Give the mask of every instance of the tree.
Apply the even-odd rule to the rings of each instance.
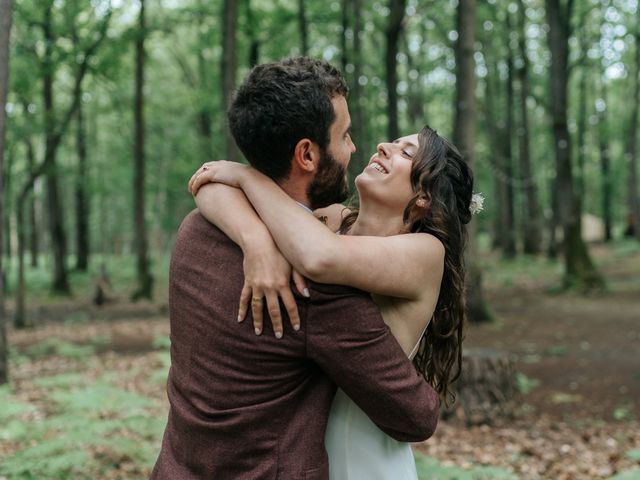
[[[637,142],[640,105],[640,26],[637,22],[640,21],[640,7],[637,7],[637,11],[638,21],[636,21],[636,29],[634,33],[635,47],[635,53],[633,70],[633,74],[631,79],[633,92],[629,126],[625,151],[628,162],[629,173],[628,174],[628,201],[630,216],[635,227],[635,237],[640,240],[640,198],[638,195],[638,165]]]
[[[520,124],[518,130],[519,155],[520,173],[523,183],[526,218],[523,224],[523,249],[526,254],[539,254],[542,240],[542,217],[539,203],[536,183],[531,165],[530,142],[530,131],[527,101],[530,93],[529,70],[529,60],[527,51],[526,30],[526,17],[524,1],[519,0],[518,43],[521,61],[516,73],[520,86],[519,102]]]
[[[135,43],[135,89],[134,112],[134,180],[133,184],[134,212],[135,251],[137,256],[137,277],[138,287],[132,296],[133,300],[144,298],[152,299],[153,289],[153,278],[150,271],[150,264],[148,256],[148,244],[145,217],[145,136],[144,113],[144,87],[145,43],[146,32],[145,0],[141,0]]]
[[[514,127],[514,56],[511,44],[511,16],[509,11],[506,12],[506,26],[507,30],[506,47],[507,56],[506,107],[506,116],[505,129],[501,144],[503,148],[502,161],[503,159],[502,169],[504,176],[504,184],[501,190],[502,196],[501,200],[502,208],[502,230],[501,245],[503,254],[509,258],[513,258],[516,254],[515,224],[514,203],[514,188],[512,134]]]
[[[596,105],[598,124],[598,139],[600,159],[602,198],[602,213],[604,225],[604,240],[607,242],[612,239],[612,182],[611,165],[609,151],[609,132],[607,114],[607,91],[606,78],[603,71],[600,80],[600,98]]]
[[[307,55],[309,50],[308,43],[308,24],[305,5],[305,0],[298,0],[298,25],[300,37],[300,41],[301,55]]]
[[[399,40],[402,33],[406,7],[406,0],[389,0],[389,10],[390,10],[388,22],[385,32],[386,45],[385,56],[385,69],[387,92],[387,102],[388,124],[387,138],[391,141],[399,137],[398,117],[397,72],[397,57],[399,49]]]
[[[573,178],[571,151],[571,139],[568,128],[568,99],[567,90],[569,78],[568,60],[569,54],[569,39],[572,33],[571,20],[573,0],[569,0],[562,6],[560,0],[546,0],[546,12],[549,25],[549,33],[547,38],[551,54],[550,82],[551,90],[550,94],[556,164],[556,192],[559,210],[559,216],[563,231],[563,250],[565,269],[563,284],[565,288],[576,287],[581,290],[588,290],[602,285],[603,281],[592,262],[586,245],[581,236],[581,200],[577,194]]]
[[[223,11],[223,33],[222,44],[221,69],[223,104],[223,111],[226,112],[229,107],[232,93],[235,87],[236,79],[236,34],[238,19],[238,6],[236,0],[224,0]],[[229,129],[225,120],[226,155],[229,160],[234,161],[238,161],[240,157],[239,151]]]
[[[475,46],[475,20],[476,4],[475,0],[460,0],[457,9],[457,26],[458,38],[455,44],[456,72],[455,107],[454,131],[453,136],[454,142],[469,165],[472,169],[474,165],[475,121],[476,106],[475,95],[475,64],[474,60]],[[469,229],[469,252],[467,258],[468,279],[467,284],[467,309],[470,321],[477,322],[487,321],[492,318],[485,300],[482,288],[482,280],[481,271],[474,261],[477,256],[474,235],[475,228],[472,222]]]
[[[6,112],[5,108],[7,99],[9,76],[9,46],[12,15],[11,0],[0,0],[0,219],[4,217],[4,157],[6,130]],[[8,382],[8,350],[6,330],[6,315],[4,301],[4,270],[3,257],[0,253],[0,385]],[[0,221],[0,245],[3,245],[4,235],[4,224]]]

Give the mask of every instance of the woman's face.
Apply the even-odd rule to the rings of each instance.
[[[403,212],[405,208],[414,195],[410,177],[412,169],[413,159],[418,150],[418,134],[412,134],[398,139],[390,143],[380,143],[377,148],[377,152],[372,156],[368,164],[361,174],[357,176],[355,182],[362,199],[372,197],[382,202],[389,207]]]

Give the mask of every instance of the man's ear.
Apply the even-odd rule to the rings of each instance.
[[[304,138],[297,143],[294,150],[293,165],[303,172],[310,173],[314,173],[316,170],[320,160],[320,150],[319,145],[309,139]]]

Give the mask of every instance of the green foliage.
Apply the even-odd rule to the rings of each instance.
[[[624,456],[629,459],[640,462],[640,449],[633,449],[633,450],[626,451]]]
[[[25,419],[24,414],[35,411],[35,407],[16,402],[7,388],[0,390],[0,403],[9,405],[8,409],[3,408],[0,412],[0,439],[21,443],[24,447],[0,463],[0,475],[21,479],[36,478],[100,478],[106,470],[112,468],[113,462],[130,461],[137,465],[151,465],[156,458],[158,446],[165,420],[149,414],[149,409],[157,407],[154,401],[116,387],[110,383],[107,375],[85,386],[88,379],[80,373],[68,373],[56,376],[37,379],[35,383],[49,389],[49,398],[53,403],[48,406],[48,415],[42,420]]]
[[[540,381],[537,379],[531,378],[520,372],[516,372],[516,384],[518,391],[524,395],[528,394],[533,390],[540,385]]]
[[[625,470],[609,478],[608,480],[640,480],[640,468],[633,468],[635,469]]]
[[[469,469],[464,469],[459,467],[442,465],[435,459],[414,451],[419,480],[517,480],[518,476],[504,469],[486,466],[475,466]]]
[[[634,418],[634,409],[632,405],[627,405],[623,406],[620,406],[614,409],[613,414],[613,418],[620,421],[630,420]]]
[[[25,354],[31,357],[37,358],[52,355],[56,355],[71,358],[78,358],[87,357],[93,355],[95,351],[94,345],[79,345],[55,338],[49,338],[35,344],[31,345],[25,349]]]

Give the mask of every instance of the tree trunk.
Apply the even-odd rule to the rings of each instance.
[[[25,246],[24,205],[28,190],[20,195],[19,194],[16,204],[17,232],[17,236],[18,250],[17,254],[18,258],[18,269],[17,282],[15,294],[15,299],[14,328],[19,329],[27,328],[26,309],[25,265]]]
[[[549,33],[547,37],[551,54],[550,82],[551,88],[551,105],[555,146],[558,203],[560,220],[563,228],[563,250],[565,265],[564,288],[576,287],[582,291],[602,286],[603,282],[591,259],[586,245],[581,237],[581,206],[576,194],[572,171],[571,148],[571,139],[569,134],[567,118],[568,102],[567,90],[569,73],[568,66],[569,39],[571,34],[570,23],[572,0],[568,1],[566,8],[562,8],[559,0],[546,0],[546,9],[549,25]]]
[[[514,108],[514,95],[513,82],[514,70],[513,51],[511,47],[509,38],[511,31],[510,13],[507,12],[506,20],[507,40],[506,44],[507,52],[507,65],[506,120],[505,127],[502,138],[502,144],[504,153],[502,157],[503,161],[502,167],[503,179],[504,184],[502,190],[502,234],[501,244],[503,255],[510,259],[516,256],[516,250],[514,204],[514,185],[512,139],[514,128],[513,114]]]
[[[308,53],[309,48],[308,45],[308,23],[306,15],[305,0],[298,0],[298,24],[300,37],[300,41],[301,55],[306,56]]]
[[[145,218],[145,138],[144,111],[144,71],[145,49],[144,43],[146,35],[145,1],[141,0],[137,35],[135,43],[135,92],[134,115],[134,181],[133,185],[134,213],[135,250],[137,257],[137,275],[138,287],[132,296],[133,300],[143,298],[152,299],[153,287],[153,278],[150,271],[150,264],[148,256],[148,245]]]
[[[80,271],[87,271],[89,254],[89,198],[86,191],[88,181],[87,166],[86,137],[86,132],[82,104],[80,104],[76,113],[77,124],[76,139],[76,143],[78,159],[78,170],[75,188],[76,218],[76,253],[77,257],[76,262],[76,269]]]
[[[9,48],[12,11],[10,0],[0,0],[0,219],[4,217],[4,157],[6,130],[6,105],[9,82]],[[0,253],[0,385],[7,383],[9,371],[8,364],[8,349],[6,329],[6,316],[4,300],[4,267],[2,255]],[[0,222],[0,245],[3,245],[4,235],[8,232],[4,232],[3,222]]]
[[[28,205],[29,238],[29,246],[31,262],[31,266],[35,268],[38,266],[39,243],[38,236],[38,228],[36,214],[36,204],[35,191],[34,194],[30,197]],[[30,137],[25,138],[25,144],[27,151],[27,157],[28,171],[30,172],[34,171],[36,162],[33,144]]]
[[[640,199],[638,195],[638,168],[637,149],[638,121],[640,105],[640,27],[636,21],[635,44],[635,59],[634,72],[632,76],[633,93],[633,97],[629,127],[627,134],[626,153],[628,160],[629,169],[628,178],[628,202],[631,221],[631,224],[635,226],[635,237],[640,240]],[[638,21],[640,21],[640,6],[638,9]]]
[[[467,350],[463,356],[461,376],[455,383],[458,409],[462,411],[460,417],[463,417],[467,425],[492,424],[498,418],[512,418],[518,395],[514,365],[512,360],[506,353],[488,350]]]
[[[251,0],[246,0],[247,33],[249,40],[249,66],[252,67],[256,66],[259,62],[260,42],[256,33],[260,31],[258,24],[257,26],[256,23],[251,4]]]
[[[238,2],[235,0],[224,0],[223,11],[223,32],[222,45],[223,49],[221,59],[221,69],[223,104],[225,115],[225,121],[222,123],[225,125],[226,155],[228,160],[235,161],[239,161],[240,157],[239,151],[229,129],[226,119],[226,113],[229,107],[233,90],[234,90],[236,81],[236,34],[238,19]]]
[[[455,47],[456,69],[455,113],[454,128],[454,142],[472,169],[474,164],[475,124],[475,67],[474,56],[476,0],[459,0],[457,11],[457,25],[458,37]],[[467,256],[467,267],[468,271],[467,286],[467,308],[469,320],[473,322],[479,322],[488,321],[492,318],[485,300],[482,288],[482,277],[481,272],[475,261],[477,257],[477,247],[475,241],[475,222],[469,223],[469,246]]]
[[[607,95],[606,78],[603,72],[600,80],[601,86],[600,98],[602,99],[602,104],[597,108],[598,124],[598,139],[600,156],[602,199],[602,213],[604,224],[604,238],[605,242],[609,242],[612,238],[612,178],[610,165],[609,146],[609,136],[607,114],[608,105],[607,100]]]
[[[399,46],[399,40],[402,30],[406,6],[406,0],[389,0],[389,7],[390,11],[388,23],[385,34],[386,38],[385,65],[386,82],[388,99],[387,106],[388,122],[388,129],[387,133],[388,141],[393,141],[399,137],[398,117],[397,72],[397,57]]]
[[[349,57],[347,43],[347,34],[349,26],[349,0],[341,0],[341,68],[343,75],[348,76],[347,67],[349,61]]]
[[[47,204],[47,213],[51,238],[51,244],[54,262],[52,292],[61,295],[71,295],[66,262],[66,236],[64,228],[57,172],[56,155],[59,140],[56,129],[56,124],[53,87],[54,74],[53,46],[55,41],[52,20],[53,1],[46,7],[44,21],[42,25],[45,42],[45,51],[43,65],[43,97],[45,112],[45,153],[44,162],[46,166]]]
[[[534,255],[539,253],[542,240],[542,217],[538,197],[536,183],[531,165],[529,126],[527,101],[530,89],[529,78],[529,61],[527,52],[526,33],[526,18],[524,2],[520,0],[519,7],[519,47],[521,59],[521,66],[516,71],[520,85],[520,93],[519,97],[520,109],[520,128],[518,132],[520,174],[522,179],[525,196],[525,207],[526,217],[523,222],[523,247],[524,253]]]
[[[492,164],[494,168],[492,179],[494,189],[495,207],[495,214],[493,220],[493,229],[492,248],[497,249],[502,248],[502,240],[504,237],[504,225],[503,220],[504,196],[505,182],[502,173],[502,167],[505,163],[503,158],[504,150],[502,143],[502,139],[504,136],[504,123],[501,127],[497,120],[495,94],[496,89],[494,83],[494,79],[499,83],[499,77],[494,63],[488,53],[495,51],[490,35],[483,41],[483,48],[485,61],[487,68],[487,74],[484,79],[485,93],[484,109],[486,130],[491,150],[494,154]]]
[[[363,33],[362,14],[362,0],[352,0],[353,36],[352,61],[353,65],[353,71],[349,101],[353,115],[353,138],[354,142],[358,147],[349,165],[350,178],[353,179],[362,171],[368,160],[366,155],[364,146],[368,144],[366,136],[365,119],[363,104],[362,86],[360,83],[360,78],[362,74],[363,61],[362,56],[362,37]]]

